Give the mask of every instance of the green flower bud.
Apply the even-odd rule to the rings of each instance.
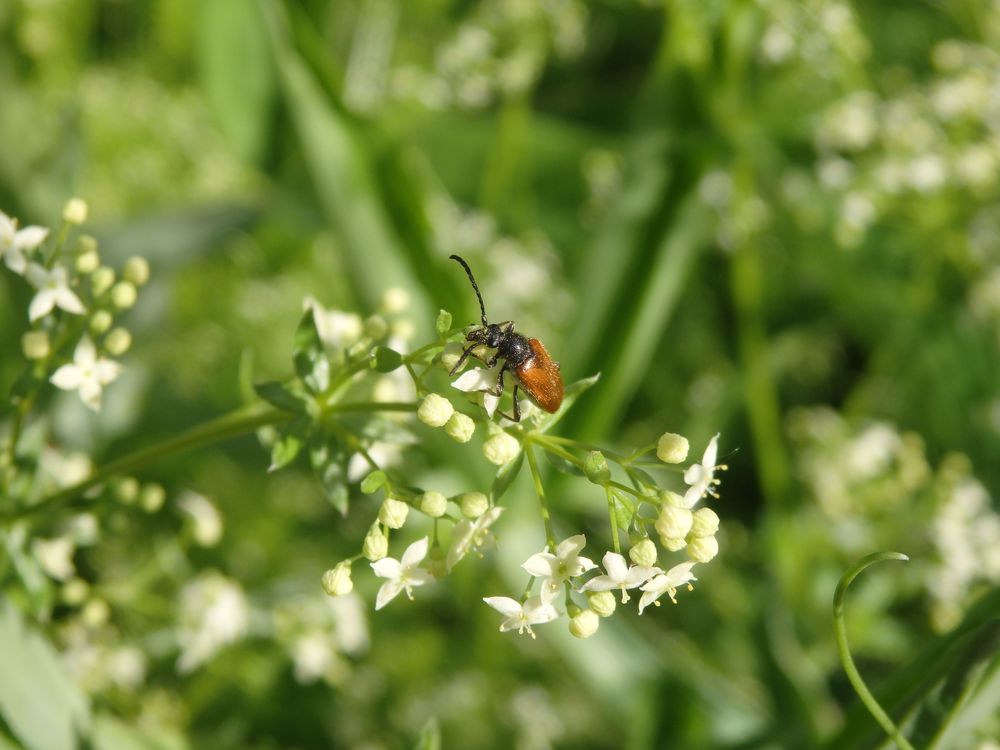
[[[483,452],[487,460],[496,465],[501,466],[514,459],[520,453],[520,444],[518,440],[505,431],[500,430],[484,441]]]
[[[480,492],[467,492],[459,496],[458,502],[462,515],[466,518],[473,520],[478,518],[489,509],[489,501],[487,496]]]
[[[707,537],[693,537],[689,538],[687,546],[687,552],[690,558],[695,561],[701,563],[706,563],[713,559],[719,552],[719,546],[715,536],[709,536]]]
[[[679,551],[687,545],[687,541],[682,537],[668,537],[661,534],[660,537],[660,543],[662,547],[668,551],[673,552]]]
[[[664,506],[684,507],[683,497],[677,493],[669,490],[661,490],[659,493],[660,504]]]
[[[449,372],[456,366],[461,356],[463,349],[461,345],[455,342],[447,343],[439,356],[438,360],[443,369]]]
[[[409,511],[409,506],[406,502],[390,497],[384,499],[379,511],[378,520],[391,529],[399,529],[403,527],[406,521]]]
[[[392,287],[384,291],[379,307],[382,312],[389,314],[399,313],[405,310],[409,303],[409,294],[403,289],[399,287]]]
[[[94,273],[100,266],[100,256],[96,249],[92,249],[81,253],[77,256],[74,264],[77,271],[83,275],[88,275]]]
[[[433,518],[439,518],[445,514],[447,510],[447,499],[442,493],[435,491],[427,491],[420,497],[420,510],[427,515]]]
[[[465,443],[469,441],[475,432],[475,423],[472,418],[460,412],[456,411],[449,419],[444,428],[446,433],[452,438],[460,443]]]
[[[590,637],[597,631],[600,624],[600,618],[598,614],[590,609],[585,609],[570,619],[569,628],[571,634],[578,638],[585,639]]]
[[[590,482],[603,486],[610,482],[611,476],[605,456],[599,451],[596,450],[589,453],[584,463],[584,472]]]
[[[111,301],[114,307],[120,310],[125,310],[131,308],[135,303],[137,299],[137,290],[135,285],[128,281],[120,281],[111,288]]]
[[[51,351],[50,343],[47,331],[37,330],[27,332],[23,335],[21,340],[23,353],[28,360],[39,360],[48,357]]]
[[[143,486],[139,498],[141,507],[148,513],[156,513],[163,505],[166,498],[166,492],[162,485],[155,483],[151,483]]]
[[[446,557],[446,553],[439,543],[435,543],[430,549],[425,567],[430,574],[437,580],[442,580],[447,576],[448,572]]]
[[[114,270],[106,266],[101,266],[92,273],[91,280],[91,289],[94,296],[97,297],[101,296],[111,288],[115,281],[115,274]]]
[[[60,594],[63,602],[69,606],[78,606],[86,600],[90,592],[90,587],[87,581],[78,577],[74,577],[65,583],[62,587]]]
[[[675,464],[683,462],[687,457],[689,449],[689,441],[681,435],[670,433],[664,433],[658,440],[656,452],[658,458],[665,463]]]
[[[364,321],[363,327],[364,335],[375,341],[382,340],[388,333],[388,324],[382,316],[377,314],[371,316]]]
[[[88,601],[81,612],[81,619],[86,626],[92,629],[98,628],[106,624],[110,616],[110,608],[105,600],[98,598],[93,598]]]
[[[349,562],[343,561],[333,568],[325,572],[322,577],[322,586],[326,594],[332,597],[341,596],[353,591],[353,582],[351,578],[351,566]]]
[[[435,393],[429,393],[421,402],[417,411],[417,415],[419,420],[432,427],[443,427],[448,421],[454,413],[454,408],[449,400]]]
[[[448,310],[441,309],[436,320],[435,328],[439,336],[443,336],[451,329],[452,321],[452,315]]]
[[[90,322],[90,329],[93,334],[98,335],[104,333],[110,329],[113,323],[113,316],[106,310],[97,310],[93,315]]]
[[[719,517],[713,510],[707,507],[701,507],[693,513],[693,523],[688,535],[694,537],[707,537],[714,536],[719,527]]]
[[[137,287],[145,284],[149,280],[150,274],[150,268],[147,260],[140,256],[133,256],[128,259],[125,264],[123,270],[123,278]]]
[[[77,198],[72,198],[65,204],[63,212],[63,220],[70,224],[79,225],[86,222],[88,214],[88,205],[83,199]]]
[[[390,336],[397,338],[403,341],[408,341],[412,339],[416,332],[413,322],[407,319],[399,319],[392,322],[390,326]]]
[[[693,523],[693,513],[688,509],[671,505],[662,505],[654,527],[661,536],[671,538],[683,538],[687,536]]]
[[[403,358],[400,353],[388,347],[382,346],[377,346],[374,351],[371,361],[371,367],[378,372],[386,373],[391,372],[403,365]]]
[[[629,550],[629,558],[637,565],[648,567],[652,567],[656,565],[657,561],[657,552],[656,547],[652,540],[646,538],[633,545]]]
[[[131,345],[132,339],[130,334],[126,328],[118,327],[109,332],[104,341],[104,347],[108,353],[114,356],[120,356],[127,352]]]
[[[388,550],[388,541],[379,524],[375,523],[370,528],[364,540],[362,552],[365,558],[373,562],[377,561],[386,557]]]
[[[587,592],[589,608],[601,617],[607,617],[613,614],[617,605],[616,599],[611,591]]]
[[[122,477],[114,484],[114,491],[118,500],[124,504],[133,504],[138,498],[140,487],[139,481],[133,477]]]

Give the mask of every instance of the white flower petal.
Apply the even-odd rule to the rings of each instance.
[[[624,581],[628,573],[628,566],[623,556],[617,553],[611,552],[607,552],[603,559],[603,564],[609,578],[620,582]]]
[[[45,240],[48,234],[49,230],[39,226],[32,225],[24,228],[16,233],[12,244],[14,248],[22,251],[35,249]]]
[[[376,576],[383,578],[397,578],[400,576],[402,569],[400,562],[394,558],[386,557],[370,564]]]
[[[554,575],[556,570],[556,566],[558,561],[556,557],[550,553],[544,552],[533,554],[524,562],[521,567],[532,576],[541,577],[548,577]]]
[[[74,390],[79,387],[83,379],[82,370],[74,364],[67,364],[58,368],[51,377],[50,381],[59,388],[65,390]]]
[[[483,601],[506,617],[513,617],[519,615],[522,611],[522,605],[514,599],[507,597],[498,596],[496,597],[485,597]]]
[[[428,551],[429,543],[428,537],[424,537],[408,546],[401,558],[400,562],[403,569],[408,569],[413,568],[426,557]]]
[[[397,596],[403,589],[403,584],[398,578],[392,578],[382,585],[377,593],[375,609],[379,610],[385,606]]]
[[[29,305],[29,320],[33,322],[47,315],[53,308],[55,304],[55,299],[54,294],[51,290],[43,289],[36,294]],[[28,270],[32,267],[29,265]]]
[[[79,315],[85,314],[86,309],[77,295],[66,287],[62,286],[53,290],[55,304],[65,311]]]

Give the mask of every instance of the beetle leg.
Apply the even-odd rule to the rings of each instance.
[[[471,352],[483,344],[476,342],[465,349],[453,368],[450,370],[449,375],[454,375],[462,366],[470,355],[471,353],[474,358],[484,361],[484,360]]]
[[[513,396],[513,416],[508,415],[498,411],[501,416],[513,422],[518,423],[521,418],[521,413],[517,397],[519,388],[519,385],[515,384],[512,396]]]

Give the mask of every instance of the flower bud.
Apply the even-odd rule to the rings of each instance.
[[[365,558],[373,562],[377,561],[386,557],[388,550],[388,541],[381,529],[379,523],[374,523],[370,528],[364,540],[362,552]]]
[[[448,572],[446,553],[439,543],[435,542],[435,544],[430,548],[425,566],[426,570],[437,580],[442,580],[447,576]]]
[[[454,408],[449,400],[435,393],[429,393],[421,402],[417,411],[417,415],[419,420],[432,427],[441,427],[445,425],[454,413]]]
[[[24,333],[21,340],[23,353],[28,360],[36,360],[43,359],[49,356],[51,350],[49,338],[46,331],[38,330]]]
[[[456,411],[449,419],[444,428],[446,433],[452,438],[460,443],[465,443],[469,441],[475,432],[475,423],[472,418],[463,413]]]
[[[364,335],[375,341],[385,338],[388,333],[388,324],[382,316],[377,314],[371,316],[364,321],[363,327]]]
[[[613,614],[617,605],[616,599],[611,591],[595,591],[586,593],[590,609],[601,617],[607,617]]]
[[[439,336],[443,336],[451,329],[452,321],[452,315],[448,310],[440,309],[435,324],[435,329]]]
[[[399,529],[403,527],[406,521],[409,511],[409,506],[406,502],[390,497],[386,497],[380,508],[378,516],[379,521],[391,529]]]
[[[91,274],[99,268],[100,264],[100,256],[95,247],[94,248],[86,250],[77,255],[75,262],[75,267],[78,272],[83,275],[87,275]]]
[[[124,504],[132,504],[137,500],[139,493],[140,486],[139,482],[136,478],[127,476],[119,479],[114,486],[114,491],[118,500]]]
[[[79,225],[86,222],[88,214],[88,205],[83,199],[77,198],[72,198],[65,204],[63,212],[63,220],[70,224]]]
[[[691,528],[693,521],[693,514],[689,509],[668,505],[662,505],[655,526],[657,532],[662,536],[670,538],[682,538],[686,537]]]
[[[487,460],[496,465],[500,466],[505,464],[514,459],[520,451],[520,444],[518,440],[505,431],[501,430],[490,437],[484,442],[483,449],[483,453]]]
[[[137,290],[135,285],[128,281],[120,281],[111,288],[111,299],[113,306],[120,310],[125,310],[131,308],[135,303],[137,299]]]
[[[90,329],[93,334],[98,335],[104,333],[109,330],[113,323],[113,317],[110,312],[103,310],[97,310],[93,315],[90,322]]]
[[[416,332],[413,322],[407,319],[399,319],[392,322],[390,329],[390,336],[404,341],[408,341],[412,339]]]
[[[605,485],[610,481],[611,477],[606,458],[600,451],[594,450],[589,453],[584,463],[584,472],[588,479],[593,483],[601,486]]]
[[[590,609],[584,609],[570,619],[569,628],[571,634],[577,638],[586,639],[593,635],[597,630],[600,624],[600,618],[598,614]]]
[[[79,577],[72,578],[63,585],[60,594],[63,602],[70,606],[78,606],[85,601],[90,592],[90,587],[87,581]]]
[[[403,289],[399,287],[389,287],[383,294],[379,307],[380,311],[389,314],[399,313],[405,310],[409,303],[409,294]]]
[[[468,492],[460,495],[458,502],[462,515],[471,520],[478,518],[489,509],[489,501],[487,496],[480,492]]]
[[[454,342],[447,343],[439,356],[439,361],[442,367],[449,372],[456,366],[463,352],[463,348],[461,344]]]
[[[662,547],[668,551],[673,552],[679,551],[687,545],[687,540],[683,537],[668,537],[661,534],[660,537],[660,543]]]
[[[713,559],[719,552],[719,546],[715,536],[709,536],[707,537],[693,537],[689,539],[687,547],[687,552],[690,558],[695,561],[701,563],[706,563]]]
[[[672,433],[664,433],[659,439],[657,445],[656,454],[659,459],[666,463],[675,464],[683,462],[687,457],[689,449],[689,441],[684,437],[680,435]]]
[[[166,498],[166,492],[162,485],[154,483],[144,485],[140,494],[140,505],[147,513],[156,513],[163,505]]]
[[[95,297],[103,295],[107,290],[111,288],[115,281],[115,274],[114,270],[106,266],[101,266],[92,273],[91,280],[91,288],[92,292]]]
[[[140,256],[133,256],[128,259],[123,268],[123,278],[137,287],[146,284],[150,276],[150,268],[147,260]]]
[[[636,565],[648,567],[652,567],[656,565],[657,561],[657,551],[655,545],[652,540],[645,538],[640,541],[631,547],[629,551],[629,557]]]
[[[719,527],[719,518],[715,512],[707,507],[701,507],[693,513],[693,523],[688,535],[695,537],[705,537],[714,536]]]
[[[88,627],[94,629],[99,628],[107,622],[110,616],[110,608],[105,600],[98,598],[93,598],[87,602],[82,611],[81,616],[83,623]]]
[[[332,597],[341,596],[353,591],[353,582],[351,578],[351,566],[349,562],[343,561],[331,569],[326,571],[322,577],[322,586],[326,594]]]
[[[685,507],[683,497],[677,493],[664,489],[659,492],[659,498],[660,504],[664,506]]]
[[[126,328],[118,327],[109,332],[104,341],[104,347],[108,353],[114,356],[120,356],[127,352],[131,345],[132,339],[130,334]]]
[[[421,511],[430,517],[435,518],[439,518],[445,514],[447,510],[447,499],[442,493],[435,491],[427,491],[421,496],[419,506]]]

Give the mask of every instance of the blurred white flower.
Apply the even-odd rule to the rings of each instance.
[[[295,678],[299,683],[308,684],[325,677],[338,661],[338,656],[331,634],[319,631],[313,631],[296,638],[291,647],[291,654]]]
[[[719,483],[714,477],[714,472],[722,466],[716,465],[719,433],[710,440],[700,463],[693,464],[684,472],[684,481],[690,486],[683,498],[683,506],[691,509],[706,493],[714,495],[713,486]]]
[[[219,542],[223,534],[223,521],[215,505],[202,495],[192,491],[186,491],[179,498],[177,502],[179,508],[190,519],[193,536],[197,544],[204,547],[211,547]]]
[[[546,602],[552,602],[558,594],[560,588],[564,582],[594,568],[596,564],[589,559],[578,555],[586,543],[585,535],[581,534],[567,538],[558,544],[554,553],[545,551],[534,554],[521,565],[530,575],[541,578],[541,599]]]
[[[402,459],[402,448],[399,444],[384,442],[374,442],[367,449],[368,454],[378,467],[385,469],[399,464]],[[366,457],[359,453],[354,453],[349,460],[347,468],[347,478],[350,483],[358,482],[373,470]]]
[[[25,272],[27,265],[25,254],[37,248],[46,238],[49,230],[38,226],[28,226],[18,231],[17,221],[0,211],[0,255],[10,270],[21,275]]]
[[[688,561],[679,564],[673,567],[664,574],[658,575],[647,582],[640,588],[643,592],[639,604],[639,614],[641,615],[646,607],[653,602],[659,607],[659,597],[666,593],[672,602],[676,603],[675,595],[678,588],[686,584],[690,587],[690,582],[697,580],[691,571],[696,562]]]
[[[501,515],[503,508],[494,506],[474,520],[464,518],[455,525],[453,531],[453,541],[445,559],[448,571],[472,550],[478,551],[494,547],[496,543],[495,535],[488,529]]]
[[[102,356],[98,357],[96,348],[89,336],[84,336],[76,346],[73,362],[59,367],[50,378],[52,383],[63,390],[77,390],[83,403],[94,411],[100,410],[103,389],[117,378],[122,369],[120,363]]]
[[[60,266],[56,266],[49,270],[35,263],[28,263],[25,273],[25,277],[38,291],[29,305],[29,320],[34,321],[49,314],[56,306],[70,313],[80,315],[84,314],[86,310],[79,298],[68,286],[69,278],[66,269]]]
[[[509,597],[485,597],[483,601],[502,614],[505,618],[499,627],[500,632],[506,632],[516,628],[520,634],[527,632],[533,639],[535,636],[530,626],[546,623],[558,618],[559,613],[551,603],[544,602],[541,597],[535,596],[526,600],[523,604]]]
[[[177,637],[181,652],[177,661],[177,669],[183,673],[189,672],[211,659],[222,648],[241,639],[247,631],[249,615],[247,602],[242,589],[238,584],[215,571],[210,571],[200,575],[195,581],[186,585],[180,592],[180,610]]]
[[[409,545],[398,562],[395,558],[386,557],[370,564],[377,577],[389,579],[380,588],[376,598],[376,610],[383,608],[403,590],[412,601],[412,588],[429,582],[434,579],[427,570],[418,567],[419,563],[427,556],[429,539],[425,537]]]
[[[354,313],[347,313],[337,310],[324,308],[318,301],[311,297],[306,297],[303,304],[304,309],[312,309],[318,335],[323,344],[332,349],[340,349],[347,348],[358,340],[362,334],[363,328],[363,323],[360,316]]]
[[[46,574],[59,581],[67,581],[75,575],[76,571],[73,559],[75,545],[69,537],[58,537],[51,539],[36,538],[32,543],[32,552]]]

